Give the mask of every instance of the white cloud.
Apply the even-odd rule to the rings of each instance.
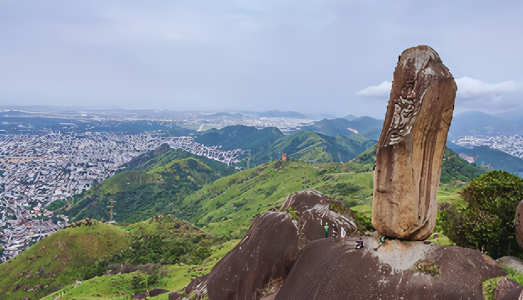
[[[463,78],[455,80],[458,87],[456,98],[456,104],[455,111],[460,112],[470,110],[477,110],[489,113],[496,113],[506,111],[523,105],[520,97],[515,92],[520,88],[515,82],[509,81],[496,84],[491,84],[485,83],[480,80],[464,76]],[[356,93],[356,95],[367,97],[384,98],[389,98],[392,82],[385,81],[378,86],[370,86]]]
[[[483,82],[479,80],[464,76],[463,78],[455,80],[458,87],[457,97],[466,98],[471,98],[484,96],[491,95],[495,96],[501,93],[514,91],[518,89],[518,85],[512,81],[505,82],[497,84],[488,84]]]
[[[356,95],[362,96],[377,97],[389,97],[390,95],[391,90],[392,86],[392,82],[384,81],[383,83],[377,86],[371,86],[357,92]]]

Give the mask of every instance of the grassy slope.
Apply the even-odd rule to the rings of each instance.
[[[134,222],[146,219],[152,215],[162,212],[168,207],[180,203],[184,197],[197,190],[207,183],[212,182],[218,178],[232,173],[233,169],[223,164],[203,157],[195,158],[195,156],[182,150],[174,150],[170,149],[155,156],[153,152],[139,156],[131,161],[123,171],[109,178],[99,185],[95,185],[92,189],[74,197],[75,204],[65,213],[74,220],[82,219],[87,217],[108,220],[110,216],[107,208],[111,199],[116,201],[115,220],[119,222]]]
[[[42,300],[53,300],[61,294],[60,300],[85,299],[83,300],[98,299],[127,300],[131,295],[144,291],[143,287],[137,290],[133,284],[133,278],[138,277],[145,281],[145,275],[138,271],[132,273],[98,277],[88,280],[77,286],[70,285],[57,292],[47,296]],[[149,286],[149,289],[159,288],[174,291],[180,290],[186,286],[190,281],[198,276],[208,274],[217,262],[236,246],[239,240],[233,240],[220,245],[211,247],[211,255],[202,263],[193,265],[181,264],[169,265],[163,266],[161,272],[163,271],[165,275],[161,276],[155,283]],[[149,299],[168,300],[168,294],[164,294]]]
[[[247,229],[253,216],[264,212],[277,205],[281,205],[289,194],[309,188],[316,189],[328,195],[347,202],[354,201],[358,203],[370,203],[372,191],[372,173],[350,173],[348,165],[337,163],[313,164],[298,160],[290,160],[282,164],[279,168],[273,169],[274,162],[269,163],[219,179],[187,197],[179,209],[175,214],[179,217],[190,221],[210,232],[221,234],[228,234],[232,231],[232,237],[241,237]]]
[[[124,237],[124,231],[116,227],[94,221],[94,225],[63,229],[47,237],[11,260],[0,265],[0,299],[22,299],[28,297],[32,299],[38,299],[62,286],[66,286],[83,277],[84,267],[89,265],[126,247],[127,243]],[[24,287],[33,288],[41,283],[46,287],[40,292],[31,291],[29,292],[23,291]],[[13,288],[19,284],[23,284],[17,291],[13,292]],[[47,278],[38,274],[41,268]],[[30,274],[31,278],[26,277]]]

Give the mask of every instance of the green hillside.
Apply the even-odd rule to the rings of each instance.
[[[237,126],[228,126],[218,130],[216,129],[212,129],[202,134],[194,140],[207,146],[222,146],[220,150],[233,150],[238,149],[247,150],[251,150],[251,154],[262,152],[271,146],[275,141],[284,136],[282,132],[278,128],[272,127],[261,129],[257,129],[251,126],[235,125]]]
[[[251,156],[251,165],[259,165],[280,158],[283,153],[286,153],[288,157],[316,163],[331,162],[344,162],[352,159],[375,143],[375,142],[358,135],[348,136],[337,136],[333,137],[310,131],[305,131],[285,136],[279,139],[265,151]]]
[[[158,215],[147,220],[126,226],[109,225],[90,219],[91,226],[86,226],[84,220],[45,238],[8,262],[0,265],[0,299],[38,299],[62,289],[50,299],[54,299],[61,294],[65,294],[63,299],[83,299],[91,297],[98,299],[102,295],[108,299],[121,297],[126,300],[131,295],[145,291],[145,281],[152,287],[180,290],[195,276],[210,272],[215,263],[236,245],[237,241],[228,242],[222,237],[204,232],[191,224],[168,215]],[[86,281],[74,288],[76,280]],[[109,276],[103,274],[117,274]]]
[[[450,149],[446,147],[443,158],[440,182],[443,183],[453,183],[457,181],[467,182],[475,178],[488,171],[486,166],[471,164],[466,161]],[[376,162],[376,154],[377,146],[375,145],[364,152],[350,162],[349,165],[352,163],[358,163],[363,168],[372,168]]]
[[[149,290],[156,289],[165,289],[171,291],[178,291],[182,289],[195,278],[209,273],[217,262],[222,258],[238,244],[239,240],[232,240],[219,245],[209,247],[209,255],[202,263],[196,264],[186,264],[162,265],[157,271],[150,275],[141,271],[136,271],[129,273],[97,277],[88,280],[77,286],[71,285],[67,286],[60,290],[43,298],[43,300],[54,300],[60,296],[59,300],[102,299],[127,300],[132,295],[144,292],[147,284]],[[164,300],[168,300],[168,294],[164,294],[150,299]]]
[[[337,199],[342,200],[350,206],[361,204],[370,204],[372,200],[372,172],[358,173],[351,172],[349,164],[333,163],[312,164],[304,161],[291,159],[285,162],[272,162],[219,179],[187,197],[172,213],[178,217],[189,221],[206,231],[237,238],[242,236],[248,228],[253,217],[270,209],[282,204],[289,194],[310,188],[315,189]]]
[[[478,146],[471,149],[459,146],[455,144],[448,142],[447,146],[457,153],[463,153],[467,155],[477,157],[474,163],[478,165],[482,164],[489,165],[491,169],[498,170],[502,170],[523,177],[523,159],[506,153],[500,150],[491,148],[488,146]]]
[[[125,169],[99,184],[94,184],[92,188],[75,197],[71,201],[71,207],[64,213],[74,220],[86,218],[91,218],[109,220],[110,216],[107,208],[110,204],[109,200],[115,200],[114,219],[118,222],[134,222],[143,220],[183,200],[186,196],[199,189],[204,185],[224,176],[231,174],[234,169],[222,163],[202,157],[198,157],[180,149],[175,150],[163,146],[153,151],[139,156],[128,163]]]
[[[101,259],[106,258],[123,249],[127,246],[124,231],[114,226],[103,224],[93,220],[91,226],[82,225],[78,227],[63,229],[45,238],[9,261],[0,265],[0,299],[38,299],[76,281],[84,278],[86,270],[93,264]]]

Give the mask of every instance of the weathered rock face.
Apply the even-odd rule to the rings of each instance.
[[[252,224],[242,241],[221,260],[212,270],[207,279],[207,291],[210,299],[245,300],[256,299],[273,300],[283,282],[291,270],[301,251],[309,242],[318,239],[325,239],[324,228],[325,223],[336,224],[338,229],[337,238],[354,235],[358,232],[349,210],[336,200],[330,199],[315,191],[307,191],[289,195],[282,207],[282,211],[291,208],[299,214],[299,219],[291,219],[290,214],[286,212],[267,212],[257,217]],[[332,237],[331,229],[328,237]]]
[[[358,230],[353,218],[351,211],[343,205],[340,201],[329,198],[317,191],[304,191],[289,195],[282,206],[282,211],[291,207],[299,213],[300,217],[297,225],[300,233],[300,250],[309,242],[315,240],[325,238],[324,225],[329,224],[330,228],[328,234],[328,238],[333,237],[334,231],[334,224],[337,230],[337,237],[340,238],[347,236],[353,236],[357,234]]]
[[[298,230],[287,213],[267,212],[257,217],[240,243],[223,258],[212,270],[207,279],[207,291],[210,299],[247,300],[260,298],[260,290],[272,279],[285,278],[290,271],[299,254],[298,245]]]
[[[333,239],[324,239],[311,242],[304,249],[298,260],[276,296],[275,300],[373,299],[483,299],[481,284],[484,280],[497,277],[506,276],[506,272],[489,257],[476,250],[457,247],[450,247],[420,242],[405,243],[397,240],[388,240],[380,246],[378,238],[364,237],[364,248],[360,250],[355,249],[357,238]]]
[[[439,184],[442,159],[453,112],[455,96],[457,88],[453,77],[434,50],[427,46],[419,46],[403,51],[395,71],[391,94],[383,128],[378,144],[374,183],[373,206],[373,225],[379,233],[386,236],[409,240],[424,240],[430,236],[435,226],[437,209],[436,194]]]
[[[507,278],[503,278],[498,284],[495,291],[494,299],[497,300],[518,300],[522,294],[523,288],[523,286],[519,285],[519,284],[512,280]]]
[[[515,221],[515,225],[516,237],[518,244],[522,250],[523,248],[523,199],[518,205],[517,209],[516,210]]]

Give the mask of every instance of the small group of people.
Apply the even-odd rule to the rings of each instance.
[[[335,222],[332,226],[332,237],[334,238],[338,237],[337,236],[338,231]],[[363,241],[361,237],[357,242],[356,240],[356,245],[355,249],[360,249],[364,247]],[[326,223],[324,227],[325,231],[325,236],[326,240],[328,238],[328,234],[330,227],[328,223]]]

